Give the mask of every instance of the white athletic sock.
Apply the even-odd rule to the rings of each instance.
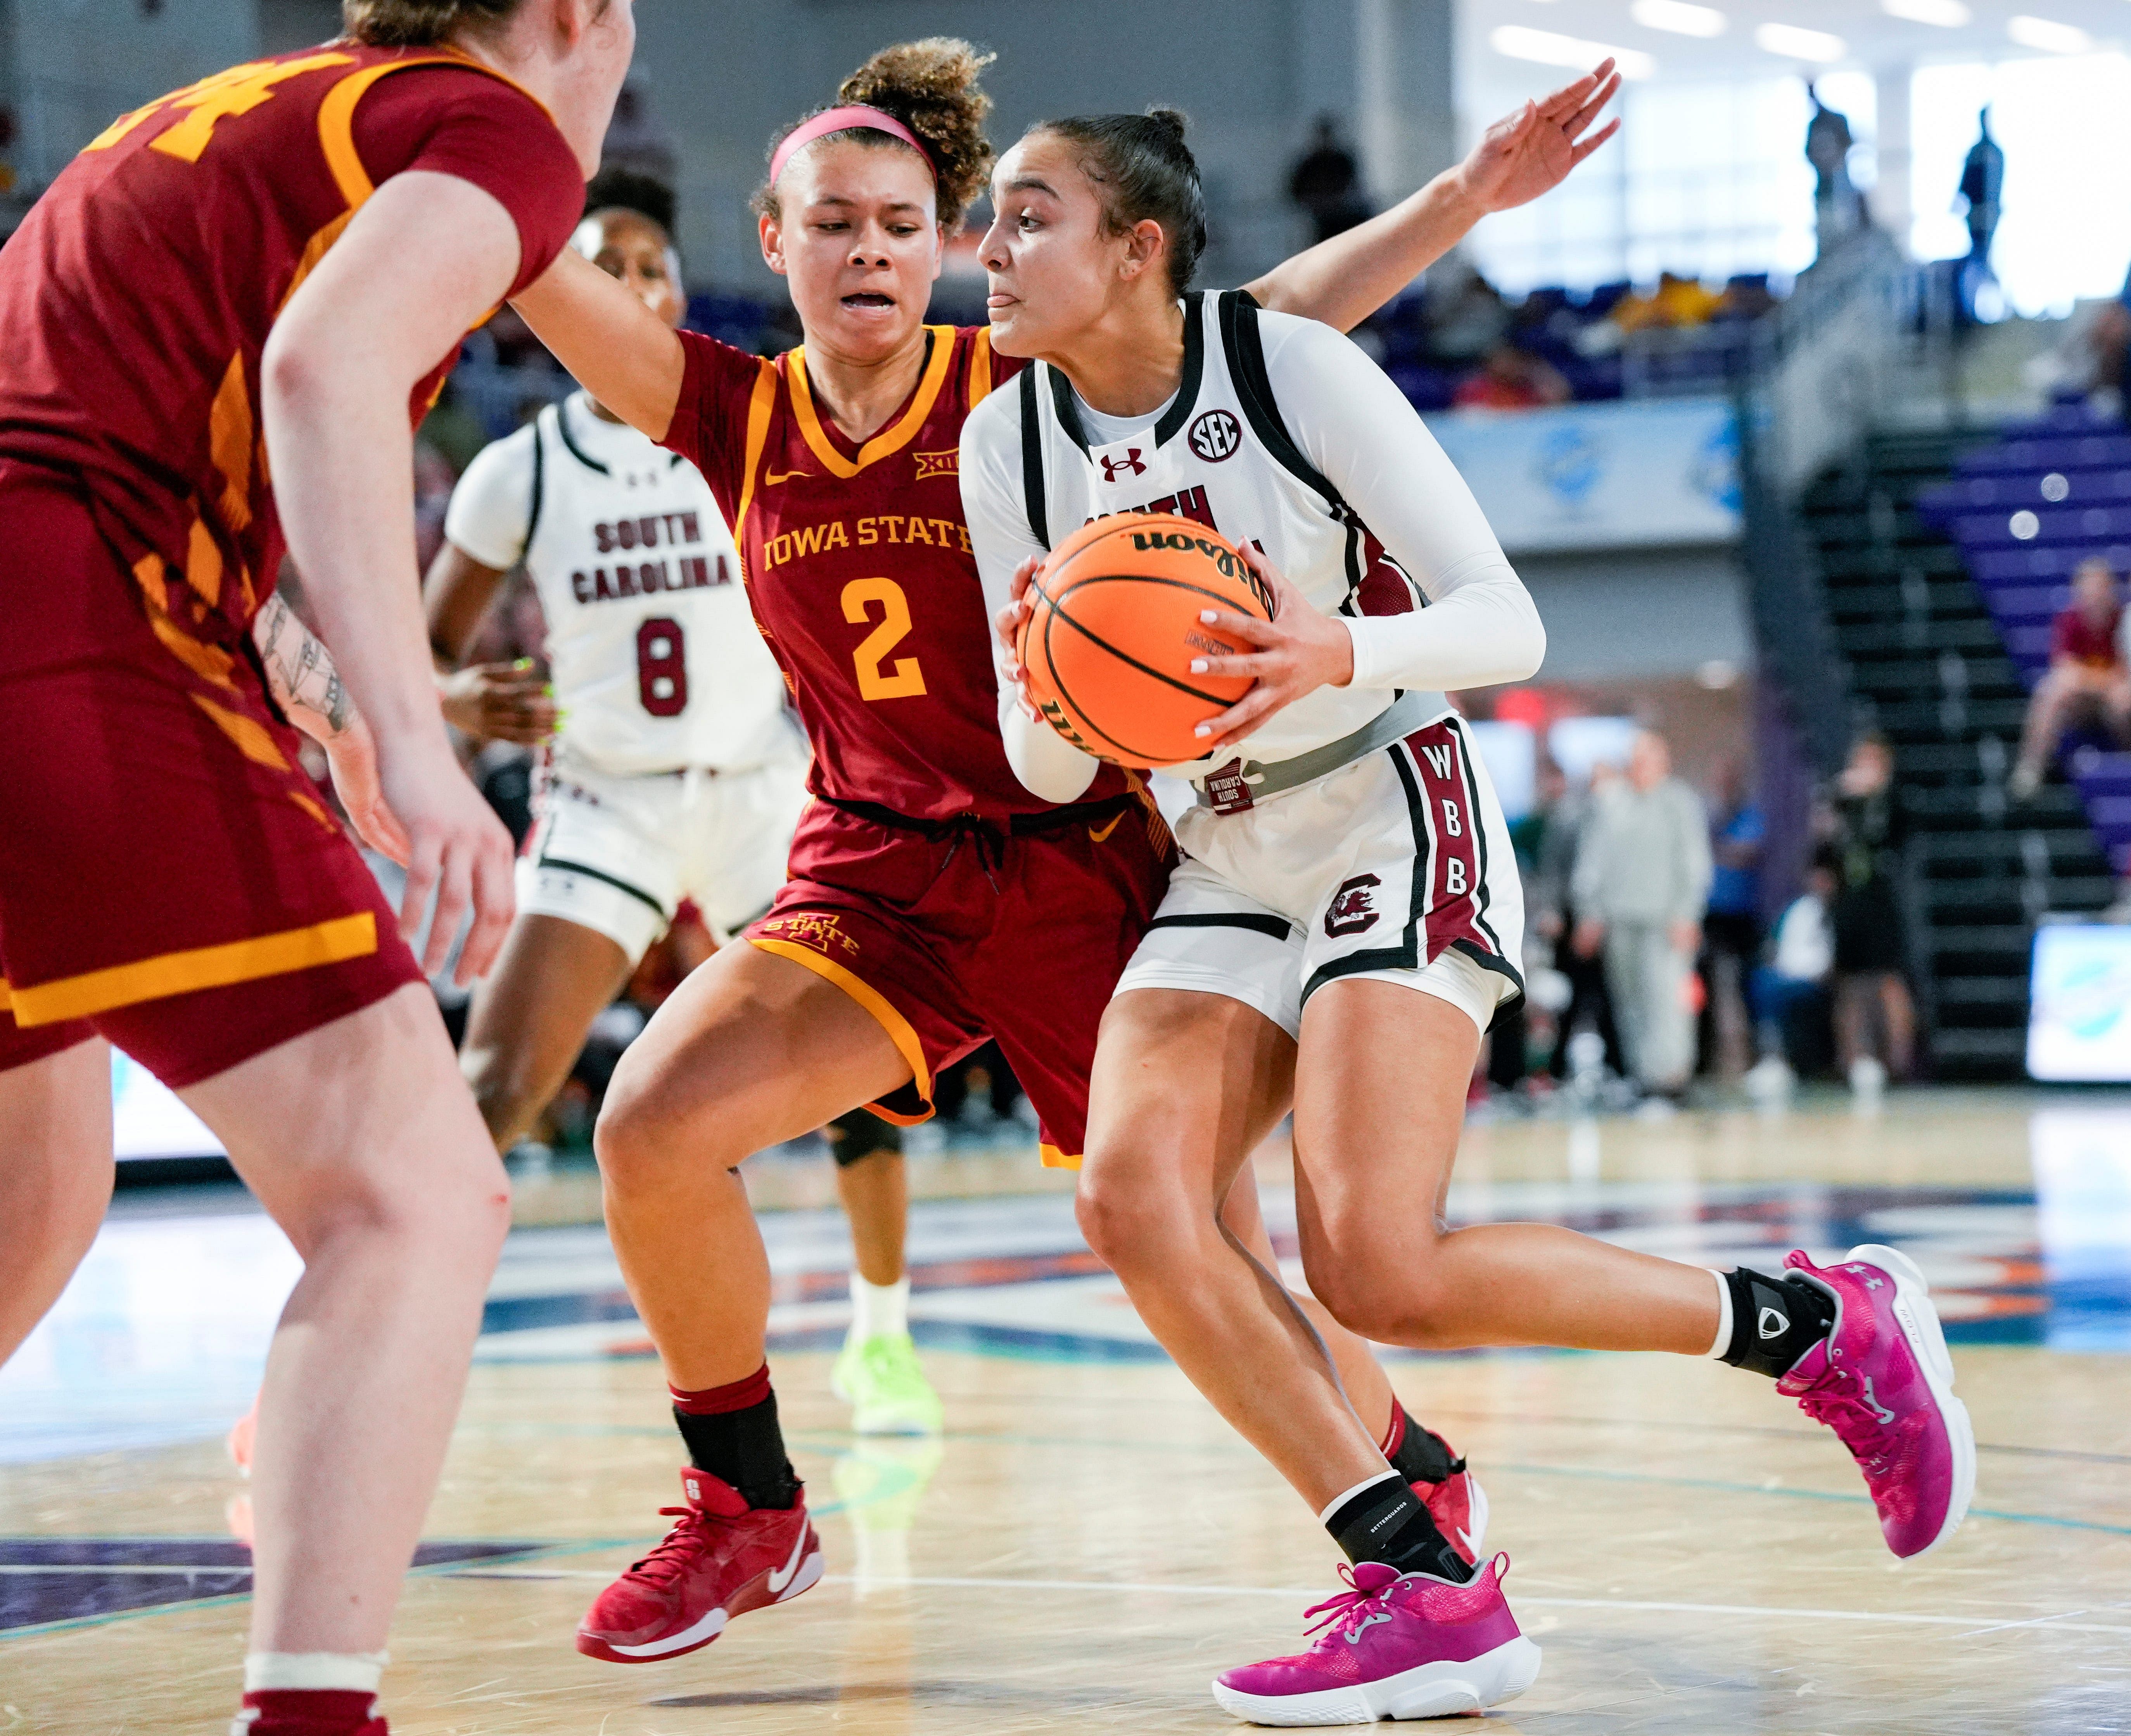
[[[882,1287],[869,1284],[854,1269],[850,1277],[850,1293],[854,1312],[850,1335],[855,1342],[884,1335],[907,1334],[909,1284],[907,1275],[893,1284]]]
[[[1366,1478],[1334,1497],[1318,1514],[1320,1523],[1329,1523],[1331,1516],[1347,1503],[1365,1490],[1388,1480],[1399,1483],[1401,1487],[1406,1486],[1403,1479],[1396,1470],[1387,1468],[1384,1472]]]
[[[1733,1303],[1726,1275],[1711,1269],[1717,1283],[1720,1303],[1719,1320],[1714,1341],[1707,1355],[1711,1360],[1722,1360],[1729,1346],[1734,1326]]]
[[[377,1693],[383,1668],[390,1660],[385,1651],[359,1654],[266,1652],[247,1654],[244,1669],[244,1693],[272,1691],[331,1691]]]

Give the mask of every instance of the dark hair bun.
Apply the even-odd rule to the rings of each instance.
[[[654,223],[672,239],[677,219],[677,197],[674,190],[653,176],[620,166],[601,170],[587,185],[584,210],[587,215],[611,208],[629,211]]]
[[[1147,110],[1147,118],[1155,122],[1166,132],[1173,134],[1175,142],[1180,146],[1185,145],[1189,123],[1188,117],[1181,111],[1165,106],[1156,106]]]
[[[996,57],[960,38],[940,36],[894,45],[880,50],[841,83],[836,106],[864,105],[879,109],[903,122],[923,142],[936,175],[937,218],[951,229],[984,189],[994,154],[982,129],[991,101],[978,83],[982,71]],[[775,189],[766,185],[754,197],[758,213],[778,215]],[[889,145],[886,136],[861,128],[828,136]],[[770,155],[788,132],[788,127],[772,141]]]

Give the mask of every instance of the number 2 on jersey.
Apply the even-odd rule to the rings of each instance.
[[[869,701],[924,695],[927,690],[917,659],[908,656],[896,659],[892,673],[884,672],[882,665],[888,654],[912,629],[907,596],[899,585],[885,576],[855,580],[845,587],[840,599],[846,620],[855,624],[872,620],[870,605],[879,603],[881,612],[879,624],[855,649],[854,658],[860,696]]]
[[[636,645],[640,703],[649,715],[663,719],[679,715],[687,707],[688,691],[683,631],[678,621],[664,616],[644,619],[636,632]]]

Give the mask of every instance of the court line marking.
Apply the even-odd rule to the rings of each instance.
[[[2088,1609],[1975,1628],[1975,1617],[1912,1612],[1880,1612],[1774,1606],[1749,1606],[1662,1601],[1520,1596],[1519,1607],[1572,1609],[1928,1625],[1970,1629],[1956,1638],[1999,1632],[2048,1628],[2053,1632],[2131,1634],[2131,1624],[2081,1624],[2068,1619]],[[1138,1595],[1298,1599],[1322,1597],[1324,1588],[1212,1585],[1179,1583],[1020,1579],[1007,1577],[917,1576],[886,1581],[847,1575],[825,1575],[821,1583],[879,1587],[888,1584],[928,1588]],[[610,1579],[611,1574],[597,1569],[519,1570],[496,1567],[447,1576],[528,1580]]]

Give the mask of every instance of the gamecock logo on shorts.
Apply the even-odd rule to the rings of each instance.
[[[1375,874],[1364,874],[1345,880],[1335,893],[1324,916],[1324,929],[1329,937],[1338,938],[1362,933],[1377,922],[1380,913],[1374,907],[1374,891],[1382,882]]]
[[[1237,418],[1227,410],[1217,409],[1203,413],[1193,423],[1188,433],[1188,442],[1195,454],[1210,462],[1220,462],[1233,455],[1241,444],[1241,427]]]

